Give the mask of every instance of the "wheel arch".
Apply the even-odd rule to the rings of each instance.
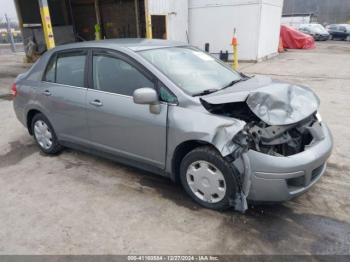
[[[180,166],[183,159],[187,154],[196,148],[204,146],[208,146],[217,151],[218,151],[216,147],[212,144],[206,141],[200,140],[189,140],[185,141],[180,144],[175,148],[171,163],[171,171],[172,175],[171,176],[172,180],[176,182],[176,183],[180,181]]]
[[[35,115],[39,114],[40,112],[42,115],[42,112],[37,109],[32,109],[28,111],[26,118],[26,123],[28,131],[30,135],[33,135],[32,125],[32,121]]]

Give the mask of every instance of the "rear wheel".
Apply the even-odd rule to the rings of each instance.
[[[350,41],[350,35],[348,35],[345,40],[348,41]]]
[[[231,206],[230,204],[235,200],[237,189],[237,184],[234,175],[234,171],[230,164],[214,149],[210,147],[200,147],[192,151],[185,156],[181,164],[180,173],[181,182],[184,188],[191,198],[204,207],[217,210],[222,210],[227,209]]]
[[[31,127],[34,135],[35,140],[37,144],[42,151],[47,154],[55,154],[59,153],[62,149],[62,147],[58,142],[56,135],[50,123],[46,117],[42,114],[38,112],[33,118]]]
[[[333,40],[333,35],[330,34],[329,39],[329,40]]]

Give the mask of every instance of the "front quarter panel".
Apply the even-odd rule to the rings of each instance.
[[[197,108],[185,108],[178,106],[169,106],[168,119],[168,134],[167,165],[167,172],[171,173],[172,168],[171,164],[176,148],[183,143],[189,141],[199,141],[213,145],[221,154],[222,156],[226,156],[233,152],[237,146],[233,143],[232,139],[236,134],[242,130],[246,123],[236,119],[220,116],[208,113],[205,111],[198,110]]]

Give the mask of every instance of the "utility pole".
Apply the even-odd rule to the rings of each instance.
[[[138,0],[134,0],[135,15],[136,23],[136,32],[137,38],[140,38],[141,37],[140,32],[139,14],[139,5]]]
[[[53,32],[50,15],[48,4],[47,0],[37,0],[39,1],[40,13],[42,22],[44,37],[46,43],[47,49],[50,49],[55,47],[55,44]]]
[[[102,25],[100,11],[99,0],[95,0],[94,3],[96,19],[95,30],[95,40],[100,40],[102,39],[101,28],[101,23]]]
[[[8,38],[10,42],[11,46],[11,48],[12,52],[16,52],[16,50],[14,40],[11,29],[10,21],[6,13],[5,15],[5,19],[7,24],[7,28]]]

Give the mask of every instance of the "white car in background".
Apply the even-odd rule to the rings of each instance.
[[[326,29],[320,24],[313,23],[311,24],[301,24],[298,29],[300,31],[306,34],[310,35],[317,41],[325,41],[329,39],[330,35]]]

